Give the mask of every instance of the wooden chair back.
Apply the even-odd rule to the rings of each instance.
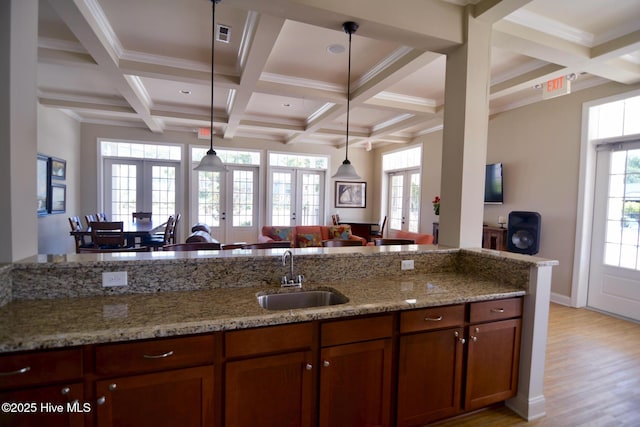
[[[132,212],[132,220],[133,222],[140,221],[151,221],[152,216],[152,212]]]
[[[384,229],[386,225],[387,217],[386,215],[385,215],[381,225],[375,225],[371,227],[370,234],[372,238],[377,238],[375,237],[383,238],[384,236]]]
[[[80,231],[83,229],[79,216],[73,216],[68,218],[71,230],[72,231]]]
[[[197,242],[192,243],[183,243],[171,244],[163,246],[163,251],[187,251],[210,250],[221,250],[221,243]]]
[[[92,239],[95,248],[106,249],[116,249],[125,247],[125,239],[122,221],[102,222],[95,221],[90,223]]]
[[[402,239],[384,238],[380,238],[378,239],[374,239],[375,246],[392,245],[398,245],[415,244],[415,240],[411,239]]]
[[[336,226],[337,224],[338,226],[338,220],[337,215],[333,214],[332,216],[331,214],[332,221],[332,225]]]
[[[242,245],[242,249],[260,249],[283,248],[291,248],[292,246],[290,241],[275,241],[271,242],[266,242],[246,244]]]
[[[94,214],[89,214],[84,216],[87,227],[89,229],[91,222],[96,222],[97,220]]]
[[[107,221],[107,217],[105,212],[99,212],[101,213],[97,213],[95,217],[96,217],[96,221],[103,222]]]
[[[362,242],[360,240],[338,239],[330,239],[328,240],[323,240],[322,242],[322,246],[327,247],[332,247],[353,246],[362,246]]]
[[[175,217],[175,221],[174,223],[172,232],[170,236],[170,243],[172,244],[176,244],[178,240],[177,239],[177,235],[179,223],[181,219],[181,213],[177,213]]]

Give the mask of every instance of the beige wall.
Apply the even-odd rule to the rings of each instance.
[[[66,213],[56,214],[38,217],[38,253],[45,254],[56,254],[74,252],[75,248],[74,242],[69,233],[68,216],[79,215],[79,196],[80,182],[82,181],[80,155],[80,124],[66,114],[54,109],[38,106],[38,152],[43,155],[55,157],[66,160],[66,180],[54,180],[54,182],[66,185]]]

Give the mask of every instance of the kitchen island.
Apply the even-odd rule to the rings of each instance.
[[[326,248],[294,249],[295,271],[305,276],[304,289],[330,288],[349,298],[346,303],[332,306],[279,311],[265,310],[257,304],[256,293],[281,292],[277,284],[285,269],[281,263],[282,250],[240,250],[209,253],[157,253],[88,255],[38,256],[13,264],[10,273],[10,284],[4,283],[4,293],[11,295],[10,301],[0,308],[0,324],[5,325],[0,332],[0,351],[8,355],[35,350],[78,347],[165,337],[194,336],[299,324],[324,324],[333,320],[374,317],[386,313],[394,315],[406,311],[520,297],[523,301],[518,394],[507,403],[525,418],[532,419],[544,415],[544,398],[542,394],[542,377],[551,268],[557,262],[494,251],[449,249],[432,246],[409,245],[400,247]],[[123,287],[102,287],[102,273],[127,271],[128,285]],[[402,260],[414,260],[414,270],[401,270]]]

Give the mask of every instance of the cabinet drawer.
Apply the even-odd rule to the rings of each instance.
[[[400,312],[400,332],[404,333],[428,330],[438,329],[446,327],[460,326],[464,325],[464,304],[450,306],[436,307]]]
[[[470,306],[470,323],[484,322],[510,318],[522,316],[522,298],[512,298],[510,299],[505,299],[471,303]]]
[[[133,372],[141,372],[168,369],[214,363],[214,335],[203,335],[191,337],[154,340],[100,345],[96,347],[95,357],[96,373],[106,375]]]
[[[47,383],[81,378],[83,374],[82,363],[82,353],[80,348],[33,352],[0,356],[0,389]]]
[[[309,349],[313,344],[315,335],[313,323],[301,323],[242,330],[227,332],[225,335],[225,353],[227,357],[240,357],[244,356],[278,352],[299,349]]]
[[[349,320],[340,320],[323,323],[321,327],[321,344],[323,347],[356,342],[391,337],[393,330],[393,314]]]

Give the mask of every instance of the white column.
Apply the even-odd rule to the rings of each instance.
[[[471,8],[467,8],[467,39],[465,43],[447,54],[441,186],[441,203],[439,219],[439,244],[456,247],[481,247],[484,207],[484,184],[489,108],[489,94],[491,47],[491,24],[473,18],[470,13]]]
[[[0,262],[12,262],[37,253],[36,175],[37,135],[37,64],[38,0],[8,0],[0,2],[0,50],[2,57],[0,64],[0,192],[2,199],[0,206]]]

